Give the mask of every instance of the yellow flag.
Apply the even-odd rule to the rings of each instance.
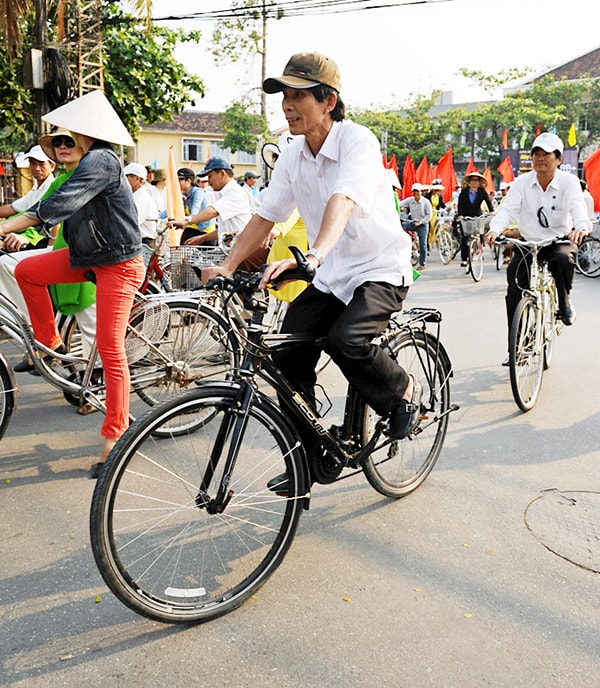
[[[570,147],[574,147],[576,145],[577,141],[576,132],[574,123],[572,123],[570,128],[569,130],[567,142]]]
[[[173,153],[173,146],[170,145],[167,169],[166,190],[167,212],[168,218],[181,219],[185,219],[185,213],[182,195],[176,171]],[[182,229],[169,228],[169,244],[173,247],[179,245],[182,233]]]

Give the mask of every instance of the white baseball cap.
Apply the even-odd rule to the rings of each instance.
[[[139,163],[134,162],[127,165],[124,169],[124,174],[127,175],[131,174],[140,177],[144,182],[147,178],[147,171],[145,167]]]
[[[544,132],[537,136],[533,142],[531,149],[532,153],[535,148],[540,148],[547,152],[552,152],[557,150],[562,155],[564,149],[564,145],[561,139],[555,134],[548,132]]]
[[[422,191],[423,188],[421,184],[419,183],[414,183],[411,188],[411,191],[413,191],[417,190]]]

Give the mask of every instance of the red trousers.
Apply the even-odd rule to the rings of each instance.
[[[71,268],[69,262],[69,249],[65,248],[28,258],[20,262],[15,270],[15,277],[26,301],[36,339],[48,347],[55,348],[62,342],[55,322],[52,302],[47,287],[51,284],[86,282],[86,272],[92,269],[96,276],[96,292],[97,314],[96,339],[97,347],[103,366],[106,390],[106,414],[101,431],[102,437],[119,438],[129,425],[129,407],[130,379],[124,343],[128,320],[136,291],[144,279],[145,269],[141,256],[121,263],[91,268]]]

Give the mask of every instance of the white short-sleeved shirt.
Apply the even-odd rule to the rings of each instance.
[[[219,236],[225,233],[237,234],[243,230],[251,218],[252,212],[248,198],[246,194],[239,184],[232,178],[219,192],[215,192],[215,198],[210,201],[210,205],[218,212],[217,223],[217,227]]]
[[[37,182],[34,182],[34,187],[26,194],[22,197],[11,202],[11,206],[16,213],[23,212],[33,207],[42,197],[54,180],[55,178],[52,172],[44,181],[41,186],[37,187]]]
[[[334,295],[346,304],[350,301],[356,288],[367,281],[384,282],[398,286],[411,284],[413,279],[410,261],[410,237],[403,231],[395,204],[391,184],[383,166],[379,143],[371,131],[365,127],[349,121],[334,123],[317,156],[313,156],[303,136],[298,136],[282,151],[268,187],[264,190],[258,215],[270,221],[284,222],[296,207],[306,225],[309,246],[313,245],[319,233],[326,205],[332,196],[339,193],[351,199],[356,205],[340,238],[317,271],[314,284],[320,290]]]
[[[142,238],[153,239],[157,236],[157,221],[159,212],[155,202],[150,193],[145,186],[142,186],[133,193],[138,216],[138,222],[142,236]]]
[[[490,230],[499,234],[512,223],[518,221],[520,234],[528,241],[539,241],[566,234],[574,228],[591,231],[591,226],[579,180],[575,175],[558,170],[544,192],[538,181],[537,172],[532,171],[519,176],[511,185],[495,216],[491,219]],[[538,218],[538,212],[541,207],[549,225],[546,229],[542,226]]]

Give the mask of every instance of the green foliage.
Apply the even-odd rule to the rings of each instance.
[[[35,99],[34,94],[23,87],[23,80],[22,69],[17,67],[18,61],[10,61],[5,48],[2,44],[0,50],[0,100],[3,104],[0,110],[0,149],[7,151],[13,149],[19,150],[25,148],[28,144],[33,143],[33,133],[36,127],[35,116]]]
[[[223,129],[226,133],[223,144],[224,148],[230,149],[234,153],[239,150],[250,153],[256,152],[259,138],[264,138],[268,131],[268,125],[265,119],[261,116],[252,112],[252,105],[245,100],[232,102],[222,116]]]
[[[178,114],[188,105],[195,105],[194,93],[203,96],[205,83],[199,77],[189,74],[181,63],[177,62],[173,55],[177,42],[200,42],[201,32],[187,32],[152,26],[148,33],[139,23],[128,23],[109,24],[104,29],[103,48],[105,92],[134,138],[138,132],[140,121],[150,124],[171,119],[173,114]],[[112,9],[112,13],[121,11]]]
[[[105,24],[103,30],[103,48],[105,92],[134,138],[138,132],[140,120],[150,124],[171,119],[172,115],[180,113],[186,106],[195,104],[195,94],[204,95],[204,83],[200,78],[189,74],[181,63],[177,62],[173,56],[177,43],[186,41],[199,42],[202,35],[198,31],[186,32],[152,26],[148,33],[145,21],[133,21],[115,4],[103,5]],[[36,115],[35,94],[23,88],[22,53],[11,64],[5,47],[0,44],[0,96],[4,105],[0,110],[0,149],[22,148],[25,142],[32,142],[36,128]],[[29,38],[32,34],[32,21],[25,26],[24,34]],[[54,35],[55,27],[51,25],[49,35]]]

